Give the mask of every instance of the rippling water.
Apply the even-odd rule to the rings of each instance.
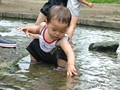
[[[41,63],[30,65],[30,67],[25,70],[24,67],[28,65],[29,63],[28,58],[29,60],[29,56],[28,56],[22,60],[26,60],[26,62],[21,62],[20,65],[23,65],[21,69],[17,66],[15,72],[5,72],[0,78],[1,79],[0,84],[0,89],[5,90],[72,90],[120,90],[120,52],[119,47],[117,51],[118,52],[109,52],[109,53],[90,51],[88,49],[89,45],[94,42],[107,41],[120,41],[120,32],[119,30],[106,28],[85,26],[77,26],[74,33],[73,40],[73,46],[76,58],[76,66],[78,74],[79,75],[72,79],[70,78],[66,78],[66,74],[64,71],[58,72],[59,71],[54,71],[52,66],[45,65]],[[33,22],[29,22],[21,20],[17,21],[5,20],[1,20],[0,23],[0,27],[4,27],[3,26],[7,29],[11,29],[11,32],[0,32],[0,34],[4,35],[13,35],[17,33],[17,34],[22,36],[21,32],[16,32],[15,28],[19,26],[31,24],[33,24]]]
[[[78,76],[79,83],[77,83],[74,87],[75,90],[119,90],[120,88],[120,63],[119,54],[119,50],[118,48],[117,53],[115,52],[111,52],[107,53],[91,51],[88,50],[89,45],[94,42],[107,41],[120,41],[120,32],[117,30],[113,29],[101,28],[87,27],[83,27],[81,26],[76,28],[75,33],[73,38],[74,48],[76,56],[76,62],[78,70],[78,72],[82,74],[79,78]]]

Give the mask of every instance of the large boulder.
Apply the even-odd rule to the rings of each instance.
[[[105,52],[109,51],[116,52],[117,49],[119,45],[119,43],[115,41],[109,41],[105,42],[101,42],[91,43],[89,46],[89,50],[94,51],[98,51]]]

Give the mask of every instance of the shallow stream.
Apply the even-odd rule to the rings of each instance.
[[[44,64],[42,63],[33,64],[29,65],[30,60],[29,56],[23,57],[15,67],[13,69],[15,70],[10,70],[3,73],[0,77],[0,90],[120,90],[120,49],[118,48],[117,52],[109,52],[109,53],[90,51],[88,49],[89,45],[94,42],[107,41],[120,41],[120,31],[115,29],[105,28],[99,27],[81,26],[77,26],[74,33],[73,40],[73,46],[76,58],[76,67],[78,75],[74,78],[67,78],[66,76],[66,72],[64,71],[57,71],[53,70],[53,66]],[[1,20],[0,23],[0,28],[4,29],[6,31],[4,31],[0,32],[3,36],[16,34],[21,37],[25,36],[22,32],[18,32],[15,28],[19,26],[28,25],[34,24],[34,22],[21,20],[17,20],[13,22],[10,20]]]

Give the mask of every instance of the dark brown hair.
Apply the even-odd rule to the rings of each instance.
[[[59,21],[59,22],[66,23],[67,23],[69,27],[71,19],[71,14],[68,8],[65,7],[61,5],[55,5],[51,7],[48,13],[47,18],[47,23],[50,23],[51,21],[51,19],[55,19]]]

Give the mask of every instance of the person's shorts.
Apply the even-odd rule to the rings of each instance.
[[[66,7],[67,5],[67,1],[69,0],[47,0],[49,1],[44,4],[44,6],[39,10],[46,16],[47,16],[49,9],[54,5],[62,5]]]
[[[77,0],[68,0],[67,5],[67,7],[70,11],[73,17],[74,16],[79,16],[80,10],[80,2]]]
[[[51,64],[57,65],[57,59],[62,59],[66,61],[67,61],[67,58],[63,50],[59,47],[57,47],[51,51],[52,52],[47,53],[42,50],[41,49],[39,45],[39,39],[34,39],[27,48],[28,52],[39,62],[40,61]]]

